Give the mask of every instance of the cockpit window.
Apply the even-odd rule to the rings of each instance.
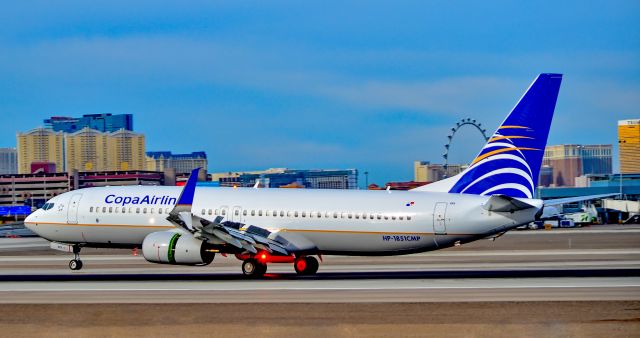
[[[43,210],[48,210],[52,208],[53,208],[54,204],[55,203],[45,203],[42,207]]]

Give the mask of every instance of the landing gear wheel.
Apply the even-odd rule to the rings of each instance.
[[[260,263],[256,260],[252,258],[244,261],[242,265],[242,270],[244,275],[248,277],[259,277],[263,276],[266,272],[267,268],[267,265],[265,264]]]
[[[300,275],[312,275],[316,273],[319,267],[318,260],[311,256],[306,256],[304,257],[298,257],[294,262],[294,268],[296,272]]]
[[[72,270],[78,270],[82,269],[83,265],[82,261],[80,259],[80,253],[81,247],[78,245],[74,245],[73,247],[74,259],[69,262],[69,268]]]
[[[82,269],[83,265],[82,261],[78,259],[74,259],[69,262],[69,268],[72,270],[78,270]]]

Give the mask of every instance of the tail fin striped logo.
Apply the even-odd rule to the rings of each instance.
[[[510,196],[514,194],[532,199],[535,185],[532,170],[525,155],[526,151],[540,151],[542,149],[519,145],[518,141],[524,139],[535,140],[534,136],[514,135],[512,131],[519,133],[533,133],[535,131],[523,128],[501,129],[495,132],[468,169],[467,175],[476,178],[467,184],[456,184],[450,192],[456,192],[483,195],[494,194],[504,190],[511,190]],[[465,182],[464,178],[457,183]]]
[[[532,84],[502,124],[484,146],[480,152],[472,162],[469,168],[462,173],[449,192],[483,195],[503,194],[513,197],[533,198],[544,151],[562,76],[558,74],[540,74]]]

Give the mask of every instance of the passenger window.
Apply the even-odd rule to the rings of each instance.
[[[147,208],[145,208],[147,207],[143,208],[143,213],[146,214],[147,212]]]
[[[377,214],[377,219],[380,220],[381,220],[381,214]]]
[[[278,213],[275,209],[273,212],[273,216],[276,217],[277,217]]]
[[[299,212],[297,211],[294,212],[294,217],[298,217],[299,216]]]
[[[301,214],[302,217],[306,217],[306,211],[302,211]]]
[[[356,219],[359,219],[360,215],[361,214],[356,213],[355,216]]]
[[[133,207],[129,207],[129,213],[133,213]]]
[[[106,213],[107,209],[106,207],[103,207],[102,210],[103,213]]]
[[[374,214],[371,214],[370,213],[369,218],[373,220],[374,218]]]
[[[152,214],[154,213],[154,208],[150,208],[150,209],[149,213]]]
[[[95,208],[91,207],[90,208],[90,212],[93,212],[93,209]]]
[[[333,218],[336,219],[334,218],[338,218],[338,213],[336,212],[333,213]]]
[[[214,211],[214,215],[218,215],[219,213],[218,209],[215,209]]]
[[[255,216],[255,210],[251,210],[251,216]]]
[[[239,216],[239,210],[236,209],[234,212],[234,214],[235,216]]]
[[[396,220],[396,216],[391,216],[392,221],[393,220]]]
[[[284,217],[285,214],[284,211],[280,211],[280,217]]]
[[[271,216],[271,214],[270,210],[266,210],[265,212],[265,216]]]
[[[111,213],[113,212],[113,207],[109,207],[108,212]]]
[[[136,208],[136,213],[139,214],[140,212],[140,208],[138,208],[140,207]]]
[[[203,209],[202,208],[201,215],[205,215],[205,209]]]
[[[162,208],[159,208],[158,211],[159,215],[160,214],[164,213],[162,212]]]
[[[350,212],[348,215],[349,220],[350,219],[352,218],[352,214]]]
[[[258,210],[258,216],[262,216],[263,215],[263,211],[262,210]]]
[[[226,209],[222,209],[221,211],[221,215],[224,216],[226,215]]]
[[[243,210],[243,216],[247,216],[247,210],[245,210],[247,209]]]
[[[366,219],[367,217],[367,213],[363,213],[362,215],[362,219]]]
[[[292,217],[292,212],[291,211],[287,211],[287,217]]]
[[[388,216],[386,215],[384,215],[384,219],[387,220],[388,220]]]
[[[208,209],[207,211],[208,215],[212,215],[212,209]],[[204,209],[203,210],[204,212]]]
[[[399,220],[404,220],[404,216],[399,216]]]
[[[122,206],[121,213],[126,213],[126,209],[127,208],[123,207]]]
[[[413,218],[411,216],[407,216],[407,220],[411,220]]]

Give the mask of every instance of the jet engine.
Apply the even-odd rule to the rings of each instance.
[[[147,235],[143,241],[142,248],[142,252],[145,259],[151,262],[164,264],[183,265],[208,265],[214,260],[215,253],[211,245],[195,238],[191,235],[170,231],[163,231],[161,232],[155,232]]]

